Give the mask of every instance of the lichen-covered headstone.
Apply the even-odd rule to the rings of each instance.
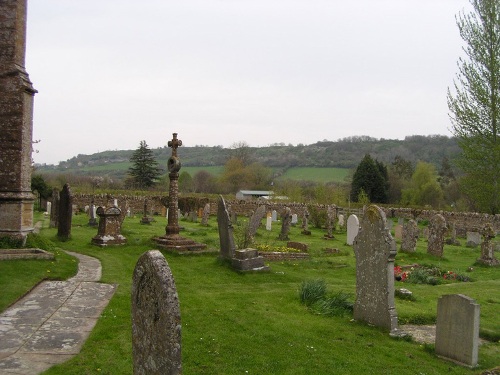
[[[483,237],[483,241],[481,244],[481,257],[476,262],[491,266],[495,266],[500,265],[500,261],[494,257],[495,243],[491,241],[495,238],[495,233],[493,227],[491,223],[487,223],[483,229],[482,233]]]
[[[441,214],[435,214],[431,219],[429,223],[429,233],[428,240],[427,253],[439,257],[443,257],[444,241],[444,236],[447,229],[446,222],[444,218]]]
[[[249,221],[248,229],[248,233],[251,238],[253,238],[256,234],[257,230],[261,224],[263,218],[266,214],[266,206],[264,205],[260,205],[255,211],[252,215]]]
[[[66,240],[70,238],[71,234],[71,230],[73,210],[73,196],[72,196],[69,184],[66,183],[61,191],[59,195],[59,205],[58,209],[59,213],[58,224],[58,229],[57,236],[62,240]]]
[[[418,240],[419,232],[418,227],[416,221],[412,219],[408,220],[403,226],[402,233],[401,250],[407,252],[415,252],[416,248],[417,238]]]
[[[49,228],[56,228],[58,227],[59,215],[59,200],[60,202],[59,190],[55,187],[52,192],[52,201],[51,212],[50,217]]]
[[[436,329],[435,349],[436,355],[452,360],[461,364],[473,367],[477,365],[478,361],[479,328],[480,312],[480,306],[471,298],[467,296],[459,294],[441,296],[438,301]]]
[[[289,239],[289,234],[291,223],[291,210],[289,207],[285,207],[285,208],[282,215],[282,224],[281,231],[278,238],[280,240],[284,240],[288,241]]]
[[[219,235],[220,247],[220,257],[224,259],[232,259],[236,248],[233,231],[233,225],[230,219],[229,213],[226,207],[225,201],[222,196],[219,196],[218,205],[217,218]]]
[[[143,254],[139,259],[134,269],[132,288],[132,333],[133,365],[134,375],[165,374],[182,374],[181,353],[181,321],[179,301],[174,279],[167,262],[162,254],[157,250],[152,250]]]
[[[325,234],[325,238],[329,239],[333,239],[334,238],[333,233],[333,229],[335,221],[335,214],[336,212],[334,208],[330,205],[329,205],[327,209],[327,233]]]
[[[481,235],[479,232],[475,231],[467,231],[466,236],[466,246],[469,247],[474,248],[480,245],[481,243]]]
[[[394,259],[396,255],[396,244],[387,228],[385,213],[377,206],[373,205],[368,207],[362,219],[359,232],[355,239],[353,244],[356,260],[356,300],[354,306],[354,319],[363,321],[388,330],[394,334],[398,328],[398,323],[394,300]]]
[[[126,244],[127,240],[121,233],[121,227],[122,223],[121,218],[122,212],[117,206],[113,206],[111,207],[98,207],[96,212],[99,217],[98,234],[92,238],[91,243],[95,245],[103,247],[111,245],[122,245]]]
[[[347,239],[346,241],[347,245],[353,245],[355,239],[358,234],[359,230],[359,220],[357,216],[353,214],[354,215],[350,215],[347,221]]]

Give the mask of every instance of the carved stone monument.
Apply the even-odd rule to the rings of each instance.
[[[122,245],[126,244],[127,240],[121,233],[121,210],[115,206],[109,207],[98,207],[96,212],[99,218],[98,234],[92,238],[91,243],[95,245],[103,247],[111,245]]]
[[[25,68],[26,32],[27,0],[1,0],[0,6],[0,136],[0,237],[8,237],[25,245],[27,234],[33,231],[33,207],[34,197],[31,191],[33,112],[33,101],[36,91],[33,87]]]
[[[482,233],[483,237],[483,241],[481,244],[481,257],[476,262],[491,266],[496,266],[500,265],[500,261],[494,257],[495,243],[491,241],[495,238],[495,233],[492,225],[488,222],[483,229]]]
[[[444,218],[441,214],[435,214],[431,219],[429,223],[429,232],[427,252],[432,255],[439,257],[443,257],[444,241],[444,236],[447,229],[446,222]]]
[[[169,213],[165,236],[154,238],[159,247],[167,250],[186,251],[194,251],[206,248],[205,244],[198,243],[192,240],[179,235],[180,228],[178,222],[178,187],[179,171],[181,167],[181,163],[179,158],[177,155],[177,148],[182,145],[182,141],[177,138],[177,133],[173,133],[173,139],[168,142],[168,147],[172,147],[172,154],[167,163],[170,181],[169,190],[168,209]]]
[[[396,244],[387,227],[385,213],[377,206],[373,205],[368,207],[362,219],[359,232],[355,239],[353,244],[356,260],[356,300],[354,306],[354,319],[363,321],[388,330],[394,334],[398,329],[398,322],[394,299],[394,261],[396,254]]]
[[[258,229],[261,224],[262,220],[266,214],[266,206],[264,205],[260,205],[255,211],[252,215],[249,221],[248,230],[248,234],[251,239],[255,236]]]
[[[419,232],[417,224],[415,220],[411,219],[403,225],[402,236],[401,247],[401,251],[410,252],[416,252],[416,245],[418,238]]]
[[[233,232],[233,225],[230,219],[229,213],[226,206],[225,202],[222,196],[219,196],[218,205],[217,217],[220,246],[220,258],[229,260],[233,258],[236,248]]]
[[[182,373],[181,352],[181,320],[179,300],[174,279],[167,262],[162,254],[157,250],[150,250],[140,257],[134,269],[131,296],[133,367],[134,374],[163,374],[176,375]]]
[[[145,224],[150,225],[154,220],[152,217],[148,216],[148,209],[147,198],[144,199],[143,216],[140,222],[141,224]]]
[[[52,199],[51,212],[50,217],[49,228],[57,228],[58,226],[59,214],[59,201],[60,199],[59,194],[59,190],[55,187],[52,192]]]
[[[281,231],[278,238],[279,240],[288,241],[289,239],[289,234],[291,223],[291,210],[289,207],[285,207],[285,208],[282,215],[282,224]]]

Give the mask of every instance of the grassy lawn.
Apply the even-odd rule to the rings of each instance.
[[[445,258],[439,259],[426,255],[426,243],[420,240],[416,254],[397,253],[396,264],[401,265],[417,263],[436,265],[443,269],[466,274],[472,278],[472,282],[448,282],[434,286],[396,282],[396,286],[410,289],[416,298],[415,302],[396,299],[396,307],[400,322],[433,322],[436,316],[437,298],[443,294],[462,293],[474,298],[481,306],[481,335],[491,339],[480,347],[478,369],[470,370],[436,358],[432,345],[422,345],[412,341],[390,338],[387,332],[352,320],[352,316],[330,317],[315,314],[299,303],[298,289],[303,280],[324,279],[330,293],[342,291],[350,294],[353,302],[355,290],[355,261],[352,248],[345,245],[345,233],[335,233],[336,240],[323,240],[324,230],[312,228],[312,236],[301,235],[299,227],[291,227],[291,240],[308,243],[311,255],[311,260],[299,261],[270,262],[271,272],[238,274],[217,260],[217,255],[180,255],[164,253],[175,278],[181,306],[183,373],[188,374],[434,374],[477,374],[486,369],[500,365],[500,324],[498,317],[500,302],[500,268],[473,267],[480,250],[445,245]],[[139,225],[139,217],[126,219],[122,233],[129,239],[126,246],[100,249],[89,244],[97,229],[86,227],[87,216],[74,216],[71,241],[57,242],[54,229],[43,229],[41,235],[55,242],[56,262],[34,261],[33,270],[38,270],[40,279],[46,276],[49,262],[53,267],[50,274],[62,264],[70,268],[76,264],[59,249],[66,249],[97,257],[103,264],[103,282],[118,284],[117,291],[102,315],[80,354],[67,362],[49,369],[46,374],[132,374],[130,294],[133,269],[140,254],[155,247],[150,241],[151,237],[164,234],[166,219],[159,217],[152,226]],[[9,268],[9,277],[0,277],[1,303],[4,308],[17,297],[3,292],[15,285],[36,283],[20,272],[25,263],[0,262],[0,276]],[[196,223],[180,222],[186,229],[182,235],[208,244],[209,248],[218,248],[218,236],[215,218],[211,218],[208,228]],[[275,223],[271,232],[259,228],[257,243],[283,247],[283,242],[277,240],[280,225]],[[339,254],[325,256],[322,251],[326,248],[338,248]],[[472,265],[474,271],[466,272]]]
[[[304,181],[311,181],[319,183],[337,182],[342,183],[348,175],[351,169],[345,168],[320,168],[298,167],[287,169],[287,171],[278,179],[286,179]]]

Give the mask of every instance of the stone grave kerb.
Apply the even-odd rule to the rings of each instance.
[[[356,260],[356,300],[354,306],[354,319],[363,321],[388,330],[394,334],[398,329],[398,322],[394,299],[394,260],[397,253],[395,241],[387,227],[385,214],[378,206],[372,205],[367,208],[361,222],[360,229],[353,244]]]

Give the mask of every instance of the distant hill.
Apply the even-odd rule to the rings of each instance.
[[[365,136],[358,136],[341,139],[337,141],[322,141],[309,145],[294,145],[276,144],[265,147],[248,147],[253,160],[282,173],[290,168],[303,167],[355,168],[359,163],[365,154],[369,153],[372,157],[386,164],[392,163],[395,157],[399,156],[414,163],[421,161],[429,162],[439,167],[444,157],[453,160],[460,152],[456,139],[442,135],[424,136],[408,136],[403,140],[378,139]],[[129,160],[134,150],[124,150],[120,151],[107,151],[89,155],[78,155],[57,165],[36,165],[38,172],[70,172],[75,174],[94,175],[104,174],[117,177],[124,177],[130,164]],[[204,167],[215,167],[224,165],[233,150],[219,146],[196,146],[194,147],[179,147],[178,154],[184,167],[198,167],[193,169]],[[152,150],[161,167],[166,166],[167,161],[171,154],[171,149],[166,146]]]

